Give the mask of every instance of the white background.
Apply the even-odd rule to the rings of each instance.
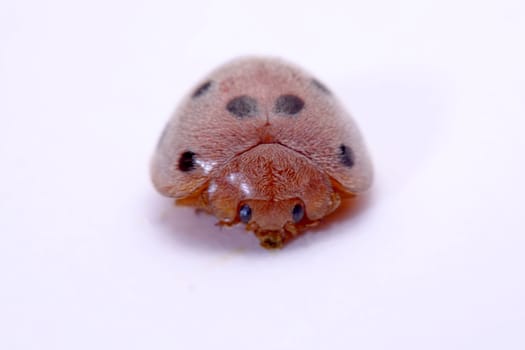
[[[261,1],[253,4],[245,1],[0,1],[0,349],[525,349],[525,229],[524,216],[525,184],[525,6],[523,1]],[[147,165],[161,129],[182,95],[209,71],[230,58],[245,54],[277,55],[301,65],[325,82],[351,110],[369,143],[377,174],[374,188],[356,211],[343,210],[318,230],[300,238],[279,252],[261,250],[255,238],[241,229],[221,230],[214,226],[215,219],[186,208],[177,208],[151,188]]]

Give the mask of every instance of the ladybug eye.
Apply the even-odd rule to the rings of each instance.
[[[252,211],[249,205],[245,204],[241,206],[239,210],[239,215],[241,222],[246,223],[247,223],[251,220],[252,212]]]
[[[302,205],[298,204],[297,204],[293,207],[292,212],[292,218],[295,223],[301,221],[304,215],[304,210]]]

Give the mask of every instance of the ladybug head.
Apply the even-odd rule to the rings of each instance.
[[[239,206],[237,217],[239,221],[246,224],[247,230],[254,231],[261,242],[261,245],[266,248],[279,248],[287,241],[291,239],[295,236],[306,226],[312,223],[306,215],[304,203],[299,198],[276,201],[258,200],[244,200]]]

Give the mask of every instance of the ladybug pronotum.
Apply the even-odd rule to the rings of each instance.
[[[152,161],[151,174],[154,185],[161,194],[175,198],[177,204],[196,207],[216,216],[222,226],[245,224],[248,231],[253,231],[264,248],[279,248],[308,228],[314,226],[340,206],[341,199],[355,196],[370,188],[373,173],[370,159],[356,124],[327,87],[302,69],[278,59],[268,58],[243,58],[227,63],[211,73],[190,92],[168,123],[160,139]]]

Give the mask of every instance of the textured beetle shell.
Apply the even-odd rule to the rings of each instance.
[[[238,224],[238,209],[241,203],[248,202],[265,209],[253,210],[254,216],[247,228],[255,231],[259,238],[269,235],[282,236],[275,245],[279,246],[300,231],[318,221],[338,207],[340,197],[356,195],[368,189],[372,180],[372,166],[360,133],[355,123],[334,96],[310,74],[295,66],[278,59],[258,58],[245,58],[230,62],[211,73],[190,92],[168,123],[160,139],[152,161],[151,171],[153,183],[160,193],[178,199],[178,203],[200,207],[217,216],[221,224]],[[241,117],[234,115],[227,108],[228,103],[238,96],[249,96],[256,104],[256,111],[252,115]],[[295,95],[305,103],[297,114],[280,113],[276,102],[280,96]],[[289,205],[296,202],[304,204],[306,220],[300,225],[293,225],[289,219]],[[179,160],[184,152],[195,154],[194,167],[189,171],[179,170]],[[344,162],[341,154],[343,145],[352,158]],[[289,204],[280,212],[284,202]]]

